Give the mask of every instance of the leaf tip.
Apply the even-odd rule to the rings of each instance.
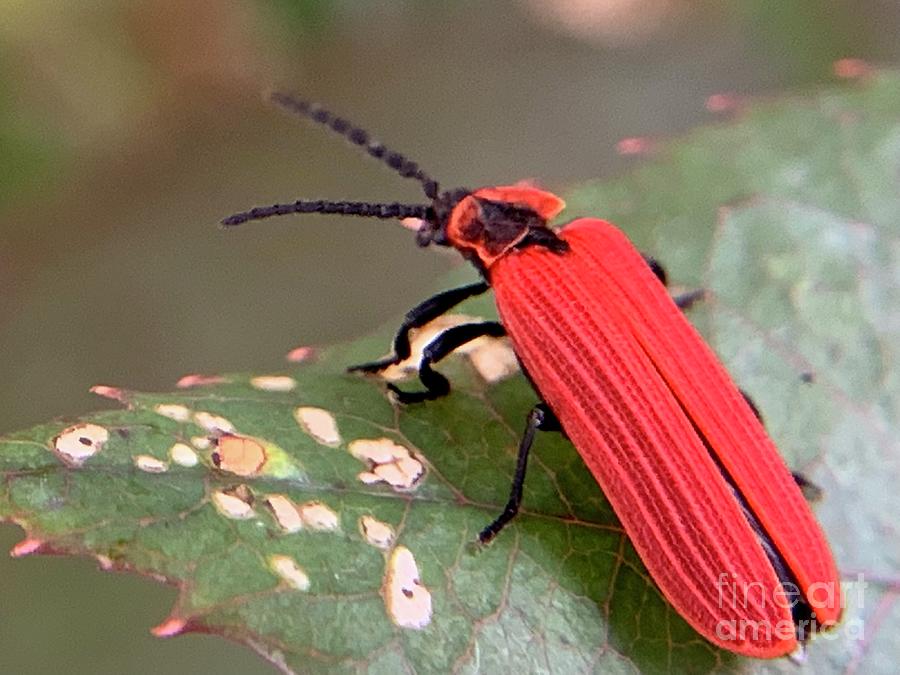
[[[126,392],[123,389],[116,387],[104,385],[94,385],[89,389],[90,393],[125,404],[127,404],[128,400]]]
[[[197,373],[193,373],[182,376],[176,383],[176,387],[182,389],[221,384],[227,382],[226,378],[218,375],[205,375]]]
[[[37,553],[43,546],[45,542],[41,539],[29,537],[15,544],[10,551],[10,556],[13,558],[20,558]]]
[[[643,156],[652,154],[657,150],[657,145],[655,141],[647,137],[627,137],[618,141],[616,145],[616,152],[621,156]]]
[[[836,60],[832,65],[833,73],[837,78],[851,80],[857,80],[866,78],[870,76],[874,73],[874,69],[869,63],[862,59],[849,57]]]
[[[299,346],[289,351],[286,355],[286,360],[293,363],[301,363],[312,359],[315,355],[315,351],[312,347],[306,346]]]
[[[708,112],[716,114],[726,114],[738,112],[742,109],[745,103],[745,98],[733,93],[722,92],[710,95],[705,101],[704,106]]]
[[[167,638],[176,636],[186,632],[188,625],[187,620],[177,617],[171,617],[149,630],[154,637],[161,638]]]

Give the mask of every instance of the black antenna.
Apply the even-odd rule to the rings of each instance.
[[[313,213],[350,215],[388,219],[399,219],[411,217],[423,219],[429,219],[433,211],[431,206],[394,203],[379,203],[314,200],[300,200],[293,203],[254,208],[248,211],[234,214],[221,221],[223,226],[236,226],[254,220],[294,213]]]
[[[327,110],[307,101],[284,93],[276,92],[270,95],[270,100],[289,112],[302,116],[328,127],[354,144],[362,147],[373,157],[382,161],[403,177],[415,179],[421,183],[425,194],[430,199],[435,199],[439,192],[439,184],[420,168],[417,163],[408,159],[401,154],[388,149],[378,141],[371,139],[369,133]]]

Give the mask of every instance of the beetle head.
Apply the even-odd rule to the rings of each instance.
[[[226,226],[235,226],[249,221],[293,213],[319,213],[352,215],[391,219],[416,218],[422,221],[415,237],[420,246],[436,245],[454,247],[483,271],[509,250],[533,241],[559,250],[564,245],[547,227],[547,222],[558,214],[564,206],[562,200],[550,193],[525,184],[501,187],[490,187],[472,191],[463,188],[440,192],[438,183],[420,168],[417,163],[373,140],[367,132],[326,110],[290,95],[275,93],[270,99],[286,110],[326,126],[386,164],[402,176],[419,181],[430,204],[379,203],[321,200],[300,200],[290,203],[259,207],[230,216],[221,222]]]

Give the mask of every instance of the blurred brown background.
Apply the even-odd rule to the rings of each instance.
[[[417,250],[409,233],[386,222],[288,217],[224,234],[215,225],[222,215],[254,205],[297,198],[420,199],[417,189],[323,133],[290,119],[262,103],[261,92],[278,86],[320,99],[418,161],[449,188],[537,177],[551,189],[625,170],[635,160],[616,155],[616,142],[623,137],[670,135],[713,119],[703,102],[714,93],[769,93],[829,82],[833,60],[850,55],[888,64],[900,58],[900,5],[886,0],[583,0],[431,1],[273,0],[251,1],[95,0],[88,2],[7,2],[0,10],[0,434],[56,416],[72,416],[106,405],[86,392],[96,382],[150,390],[169,389],[183,373],[278,369],[291,346],[348,340],[399,314],[433,289],[451,259]],[[248,651],[214,637],[194,636],[160,642],[146,630],[164,617],[176,593],[145,579],[100,573],[90,561],[39,558],[0,562],[0,673],[264,673],[273,671]],[[2,527],[0,545],[7,548],[21,536],[16,527]]]

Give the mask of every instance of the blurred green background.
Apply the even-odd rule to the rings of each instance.
[[[168,390],[185,372],[278,371],[290,347],[350,339],[399,314],[434,289],[453,258],[417,250],[409,233],[390,223],[316,218],[282,218],[225,234],[215,227],[220,217],[249,206],[302,197],[419,200],[417,189],[341,143],[264,105],[260,93],[277,86],[324,101],[418,161],[447,186],[509,182],[534,176],[553,189],[620,172],[637,160],[616,154],[616,141],[627,136],[665,136],[713,120],[703,101],[715,92],[764,93],[807,88],[830,81],[832,61],[850,55],[890,64],[900,58],[900,5],[882,0],[606,0],[461,2],[270,0],[247,1],[103,0],[59,2],[7,0],[0,10],[0,433],[106,406],[86,391],[97,382],[147,390]],[[165,641],[151,638],[147,629],[165,617],[176,593],[149,580],[98,572],[93,561],[38,558],[13,561],[0,557],[0,673],[267,673],[273,670],[247,650],[213,637],[191,636]],[[0,546],[7,548],[22,536],[16,527],[0,527]]]

